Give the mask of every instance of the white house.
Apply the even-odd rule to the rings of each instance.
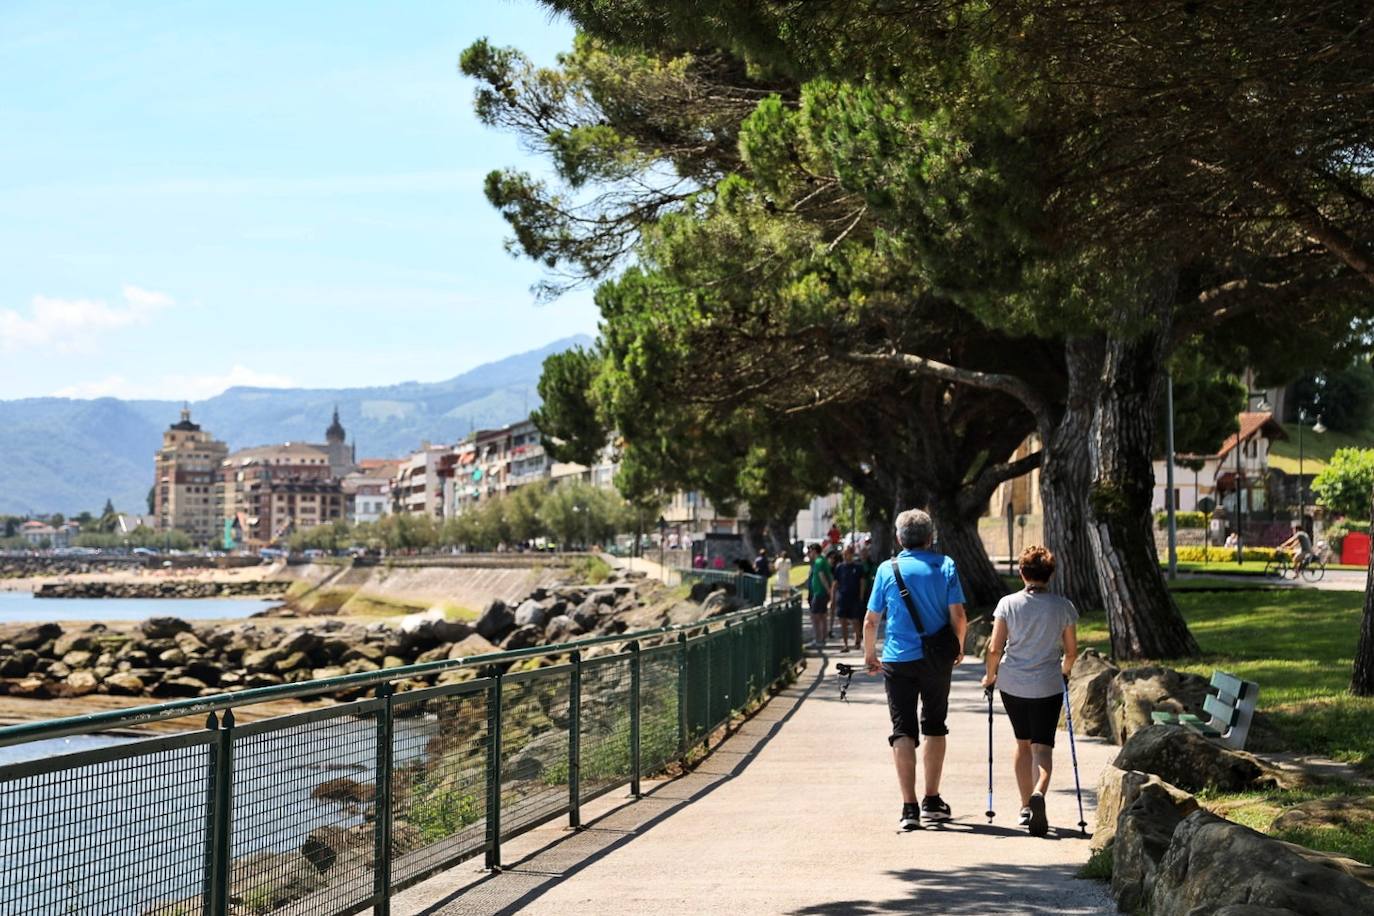
[[[1288,437],[1271,412],[1245,412],[1238,415],[1239,430],[1226,438],[1215,454],[1176,455],[1174,469],[1175,508],[1180,511],[1196,511],[1200,500],[1206,498],[1234,513],[1238,490],[1245,513],[1266,508],[1266,476],[1269,469],[1268,458],[1271,443]],[[1163,458],[1153,461],[1154,483],[1152,507],[1155,512],[1167,509],[1167,465]]]

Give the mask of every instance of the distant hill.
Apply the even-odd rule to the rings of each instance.
[[[497,427],[522,420],[539,403],[536,388],[543,360],[550,354],[592,342],[588,337],[573,337],[478,367],[446,381],[430,383],[407,382],[383,387],[331,389],[278,389],[234,387],[217,396],[191,405],[194,420],[233,449],[286,441],[322,441],[335,404],[360,457],[398,457],[417,449],[424,439],[435,443],[460,441],[472,428]],[[0,514],[99,511],[109,497],[121,511],[144,512],[153,473],[153,457],[165,428],[177,419],[180,402],[102,399],[33,398],[0,403]]]

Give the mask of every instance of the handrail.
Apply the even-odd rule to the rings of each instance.
[[[363,688],[394,681],[470,667],[495,665],[538,657],[562,655],[597,645],[625,643],[698,630],[760,615],[785,602],[774,602],[694,622],[533,647],[389,668],[291,684],[273,685],[207,697],[198,697],[0,727],[0,748],[41,740],[143,725],[277,700],[296,699],[349,689]]]

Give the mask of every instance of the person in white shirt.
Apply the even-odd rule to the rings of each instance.
[[[792,588],[790,579],[792,564],[786,552],[779,554],[774,566],[775,577],[773,588],[773,599],[783,599],[791,596]]]

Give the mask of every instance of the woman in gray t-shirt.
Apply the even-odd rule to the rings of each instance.
[[[1019,566],[1025,589],[1001,599],[994,613],[994,626],[986,657],[986,674],[981,684],[987,689],[997,686],[1017,741],[1013,758],[1022,805],[1020,822],[1032,835],[1043,836],[1048,830],[1044,797],[1051,777],[1054,742],[1066,680],[1077,653],[1076,629],[1077,613],[1070,601],[1047,590],[1056,565],[1053,554],[1043,546],[1030,546],[1021,553]]]

